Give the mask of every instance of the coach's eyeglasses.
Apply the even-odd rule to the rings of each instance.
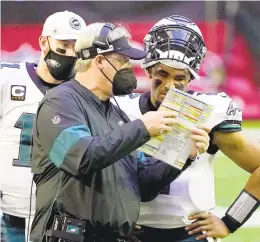
[[[130,60],[130,58],[129,58],[125,56],[124,55],[123,59],[121,59],[113,57],[106,56],[106,58],[114,59],[122,63],[129,65],[131,65]]]

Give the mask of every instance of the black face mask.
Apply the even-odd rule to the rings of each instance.
[[[120,70],[117,70],[111,62],[106,59],[110,64],[116,71],[116,73],[113,79],[113,82],[107,77],[103,71],[101,71],[106,78],[112,83],[112,91],[115,96],[126,95],[131,94],[133,91],[137,86],[137,80],[133,71],[131,68],[124,68]]]
[[[66,81],[72,77],[74,75],[73,70],[76,61],[76,57],[68,56],[61,55],[56,53],[50,49],[44,59],[47,65],[49,71],[53,78],[54,78],[57,80],[61,80]]]
[[[131,94],[133,91],[137,86],[137,80],[132,69],[130,68],[125,68],[116,72],[116,73],[113,79],[112,88],[113,93],[115,96],[126,95]]]

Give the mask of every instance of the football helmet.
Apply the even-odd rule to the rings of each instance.
[[[207,50],[204,41],[201,31],[195,23],[189,19],[183,16],[173,15],[165,18],[156,23],[145,37],[144,42],[146,52],[148,53],[142,64],[142,68],[146,68],[151,66],[159,62],[168,66],[178,69],[184,69],[188,68],[191,74],[191,79],[197,79],[200,77],[197,73],[200,67],[200,64],[205,55]]]

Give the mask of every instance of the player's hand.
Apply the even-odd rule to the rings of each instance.
[[[175,118],[178,116],[177,112],[171,111],[150,111],[152,112],[148,112],[145,114],[140,118],[143,122],[149,133],[151,137],[161,135],[171,131],[172,129],[171,125],[179,123],[177,122]]]
[[[193,158],[197,156],[197,153],[201,154],[205,152],[208,148],[209,146],[209,142],[210,138],[208,134],[210,131],[210,129],[204,126],[203,126],[199,128],[195,128],[191,130],[192,133],[190,137],[193,141],[193,148],[189,158]]]
[[[196,214],[189,217],[190,220],[196,219],[198,221],[196,221],[190,225],[185,227],[185,229],[190,232],[188,232],[190,235],[198,233],[203,231],[205,234],[196,237],[197,240],[202,240],[208,238],[206,237],[219,238],[224,238],[230,234],[229,230],[221,219],[214,215],[210,213],[206,212],[202,212],[197,214]]]

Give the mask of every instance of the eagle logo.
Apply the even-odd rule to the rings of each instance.
[[[237,112],[241,112],[241,110],[238,106],[234,101],[231,101],[231,102],[227,111],[227,115],[230,116],[235,116]]]
[[[72,28],[77,30],[81,29],[81,24],[79,20],[75,18],[71,18],[69,22],[69,23]]]
[[[51,59],[47,59],[46,61],[48,65],[54,68],[57,68],[61,66],[61,64],[55,60]]]

